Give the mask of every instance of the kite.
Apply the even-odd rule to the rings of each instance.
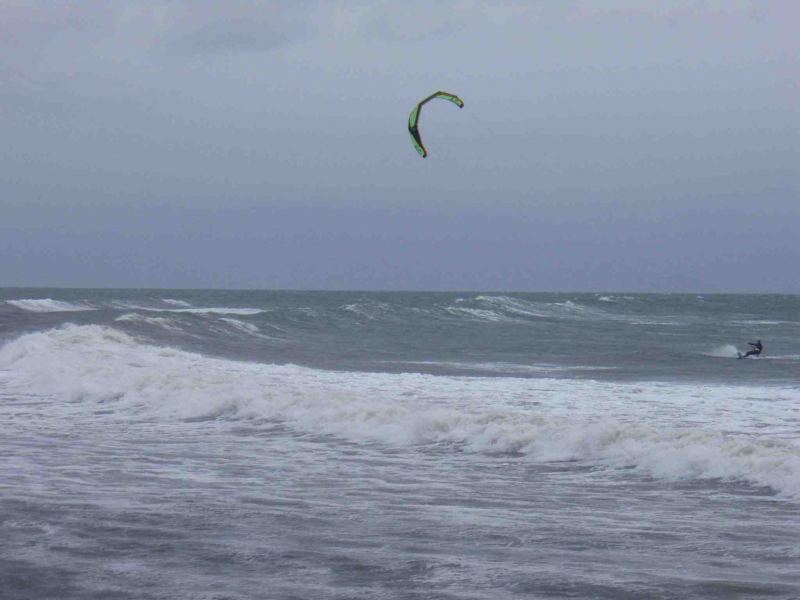
[[[451,102],[463,109],[464,103],[462,99],[455,95],[444,91],[438,91],[419,102],[410,113],[408,125],[409,132],[411,136],[413,145],[419,154],[424,158],[429,154],[422,142],[418,128],[418,124],[422,107],[428,102],[436,98],[440,98]]]

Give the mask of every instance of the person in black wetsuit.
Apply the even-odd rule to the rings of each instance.
[[[747,343],[752,347],[749,351],[744,354],[739,353],[739,358],[745,358],[751,356],[759,356],[763,350],[763,346],[760,339],[753,343]]]

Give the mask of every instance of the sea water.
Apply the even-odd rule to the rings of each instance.
[[[0,289],[0,599],[487,598],[800,598],[800,296],[741,295],[420,293]],[[761,358],[737,360],[737,353],[758,337],[765,345]]]

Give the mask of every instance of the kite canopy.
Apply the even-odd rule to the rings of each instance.
[[[423,144],[418,129],[418,124],[422,107],[426,103],[436,98],[440,98],[451,102],[463,109],[464,102],[456,95],[443,91],[438,91],[419,102],[410,113],[408,127],[414,147],[424,159],[428,154],[427,150]]]

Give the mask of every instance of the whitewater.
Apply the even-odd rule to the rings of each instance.
[[[378,293],[2,289],[0,301],[0,597],[7,598],[701,598],[800,598],[800,297],[630,294]],[[764,357],[739,361],[735,352],[757,337],[765,341]]]

